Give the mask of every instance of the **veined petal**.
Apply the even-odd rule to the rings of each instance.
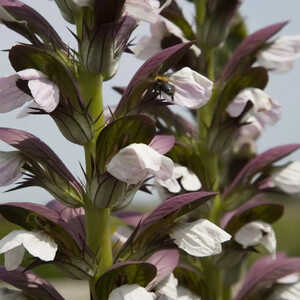
[[[158,176],[159,178],[166,179],[168,176],[171,177],[173,170],[173,165],[172,161],[168,158],[162,155],[147,145],[143,144],[138,144],[134,143],[120,150],[112,159],[107,166],[107,171],[113,176],[122,181],[126,182],[130,184],[137,184],[143,181],[147,176],[152,175]]]
[[[221,243],[225,242],[231,239],[231,235],[226,232],[216,225],[208,220],[204,219],[201,219],[194,222],[185,224],[181,224],[175,227],[175,228],[170,234],[171,238],[173,238],[178,247],[190,254],[197,257],[202,257],[219,254],[222,250]]]
[[[57,249],[57,244],[53,241],[51,237],[41,232],[27,232],[27,233],[26,237],[24,234],[23,239],[23,243],[24,247],[32,256],[37,257],[44,261],[53,261],[55,257]]]
[[[160,9],[160,2],[157,0],[126,0],[125,5],[125,10],[127,14],[131,16],[137,20],[144,21],[151,23],[155,23],[161,10],[170,4],[170,0],[168,0]]]
[[[188,67],[185,67],[170,76],[169,82],[175,86],[174,103],[191,109],[196,109],[201,107],[205,105],[211,97],[213,85],[213,82],[208,79],[195,71],[194,71]]]
[[[295,194],[300,193],[300,161],[296,161],[291,163],[287,166],[279,171],[274,173],[271,177],[271,182],[280,189],[286,193],[291,194]]]
[[[166,296],[168,300],[176,300],[178,299],[177,290],[178,281],[172,272],[168,277],[158,284],[156,288],[156,293],[159,293],[160,295],[164,295]]]
[[[17,74],[6,77],[0,78],[0,113],[5,113],[13,110],[21,106],[28,101],[32,100],[32,98],[28,95],[19,89],[16,85],[16,83],[19,78]]]
[[[256,246],[261,243],[271,254],[276,254],[276,247],[277,243],[274,231],[271,225],[267,223],[260,221],[255,221],[247,224],[240,228],[235,234],[234,239],[245,248],[252,246]]]
[[[276,288],[274,292],[266,299],[269,300],[296,300],[300,299],[300,282],[295,283],[290,285],[286,285],[281,287]]]
[[[257,88],[246,88],[238,94],[228,107],[227,110],[228,114],[233,117],[238,117],[242,112],[245,108],[248,101],[252,101],[253,107],[247,116],[245,122],[251,116],[257,119],[263,128],[266,124],[273,125],[280,119],[281,111],[281,107],[278,102],[270,98],[270,96],[262,90]]]
[[[21,245],[22,245],[23,237],[27,232],[28,231],[22,230],[14,230],[8,234],[0,240],[0,254],[4,253]]]
[[[5,252],[4,257],[4,261],[5,267],[7,271],[11,271],[17,269],[21,264],[23,260],[25,252],[25,247],[24,249],[23,244]]]
[[[179,179],[181,183],[181,184],[185,191],[196,191],[200,189],[202,185],[200,181],[196,175],[185,167],[177,164],[175,164],[174,170],[172,176],[173,177],[166,180],[163,180],[156,178],[157,183],[162,186],[166,188],[169,192],[174,193],[178,193],[181,191],[181,187],[179,183]]]
[[[149,292],[144,288],[135,284],[131,284],[133,285],[123,285],[113,290],[110,294],[108,300],[135,300],[139,299],[146,300],[154,300],[156,297],[154,293]]]
[[[35,69],[25,69],[16,73],[18,74],[18,75],[20,79],[30,81],[30,80],[47,79],[47,75]]]
[[[5,186],[10,184],[14,182],[22,176],[22,168],[25,162],[19,151],[1,152],[0,150],[0,186]]]
[[[181,286],[179,286],[178,289],[178,296],[177,300],[200,300],[202,299],[198,296],[194,294],[189,290],[188,289]]]
[[[281,72],[285,72],[291,70],[293,66],[293,62],[300,57],[300,35],[293,36],[284,36],[279,38],[272,43],[269,48],[259,52],[258,57],[257,55],[258,64],[264,67],[273,71]]]
[[[44,78],[40,78],[42,79],[30,80],[28,83],[29,88],[31,92],[35,102],[44,110],[47,112],[52,112],[57,106],[59,102],[59,90],[58,86],[49,80]]]

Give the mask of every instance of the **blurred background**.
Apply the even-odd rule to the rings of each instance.
[[[283,106],[282,120],[273,127],[268,127],[259,143],[259,153],[273,146],[281,144],[300,142],[300,130],[298,129],[300,105],[300,58],[291,72],[282,74],[270,74],[270,82],[267,89],[268,94]],[[18,111],[0,115],[0,127],[7,127],[18,128],[28,131],[42,139],[54,150],[65,163],[78,177],[84,178],[79,166],[79,162],[83,163],[84,159],[83,152],[80,147],[66,141],[56,127],[53,121],[45,116],[31,116],[21,119],[15,119]],[[244,0],[241,9],[242,15],[246,17],[249,33],[273,23],[289,20],[290,22],[279,35],[293,35],[300,34],[300,20],[299,16],[300,2],[293,0],[280,1],[268,0]],[[300,255],[300,244],[297,229],[300,223],[298,219],[299,209],[298,200],[290,201],[287,207],[287,213],[283,219],[275,225],[278,236],[280,236],[279,249],[287,252],[291,255]],[[62,37],[65,42],[71,46],[75,47],[75,41],[67,28],[74,30],[72,26],[64,21],[57,8],[54,1],[42,0],[22,0],[27,4],[31,6],[43,15],[54,27]],[[114,79],[105,84],[104,93],[105,106],[117,104],[120,96],[112,90],[111,86],[125,86],[143,61],[136,60],[132,55],[124,54],[121,63],[120,71]],[[8,188],[1,188],[0,202],[17,201],[28,201],[44,203],[51,200],[51,196],[42,190],[34,188],[8,193],[3,192]],[[26,42],[19,36],[0,24],[0,50],[5,50],[19,42]],[[139,194],[133,205],[145,210],[159,204],[156,196],[152,197]],[[3,51],[0,54],[0,76],[7,76],[14,72],[10,66],[7,56],[7,52]],[[184,0],[177,0],[191,21],[193,17],[193,12],[191,4]],[[137,39],[148,32],[148,25],[141,25],[133,34]],[[0,237],[12,229],[8,224],[2,224],[0,228]],[[290,157],[293,159],[300,159],[300,150],[294,155]],[[0,150],[4,151],[10,149],[1,142]]]

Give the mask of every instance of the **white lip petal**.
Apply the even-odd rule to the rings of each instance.
[[[113,290],[110,294],[108,298],[108,300],[135,300],[139,299],[144,300],[154,300],[156,297],[154,293],[149,292],[144,288],[136,284],[132,284],[130,285],[126,284],[119,287]]]
[[[18,76],[23,80],[29,80],[27,81],[42,79],[47,79],[47,76],[43,73],[35,69],[24,69],[24,70],[17,72]]]
[[[171,238],[173,238],[178,247],[190,254],[197,257],[202,257],[219,254],[222,250],[221,243],[225,242],[231,239],[231,235],[226,232],[213,223],[208,220],[204,219],[200,219],[192,223],[182,224],[176,226],[174,230],[170,234]]]
[[[272,43],[269,48],[259,52],[257,58],[258,64],[264,67],[273,71],[280,72],[285,72],[291,70],[293,66],[293,62],[300,57],[300,35],[296,35],[294,36],[284,36],[279,38]]]
[[[17,269],[21,264],[23,260],[25,252],[25,247],[24,249],[23,244],[5,252],[4,260],[5,267],[7,271],[11,271]]]
[[[8,234],[0,240],[0,254],[4,253],[12,249],[21,245],[22,245],[24,235],[28,234],[27,233],[27,231],[23,230],[14,230]]]
[[[57,244],[47,235],[41,232],[28,232],[26,237],[25,235],[23,239],[23,244],[25,248],[32,256],[37,257],[44,261],[53,261],[55,257],[57,249]]]
[[[183,187],[186,191],[195,191],[199,190],[202,186],[202,185],[198,177],[193,173],[187,169],[187,173],[183,176],[182,175],[181,183]]]
[[[295,194],[300,193],[300,161],[294,161],[280,171],[274,173],[271,177],[271,182],[276,186],[283,191],[288,194]]]
[[[126,182],[130,184],[137,184],[143,181],[149,176],[153,175],[159,178],[163,179],[167,179],[172,176],[173,168],[173,162],[168,158],[162,155],[152,148],[145,144],[138,144],[134,143],[120,150],[111,160],[106,167],[108,172],[115,177],[121,181]]]
[[[233,117],[238,117],[242,112],[245,108],[248,101],[252,102],[253,106],[252,108],[245,117],[245,123],[250,118],[255,118],[262,128],[267,124],[269,125],[273,125],[280,120],[281,114],[281,107],[278,102],[270,98],[270,96],[262,90],[257,88],[246,88],[238,94],[235,98],[230,104],[227,109],[228,114]]]
[[[175,89],[174,99],[174,103],[191,109],[197,109],[205,105],[211,97],[213,85],[213,82],[204,76],[194,71],[188,67],[185,67],[171,75],[169,79],[169,82],[174,85]]]
[[[179,193],[181,191],[181,187],[179,183],[176,178],[172,178],[165,180],[161,180],[157,178],[156,181],[160,186],[164,187],[171,193]]]
[[[159,8],[160,4],[159,1],[155,0],[126,0],[125,5],[125,9],[126,13],[134,18],[139,21],[145,21],[151,23],[155,23],[160,12]]]
[[[44,110],[47,112],[52,112],[56,108],[59,103],[59,89],[56,84],[45,78],[40,78],[42,79],[30,80],[28,83],[29,88],[31,92],[35,102]]]
[[[22,168],[24,164],[24,160],[22,156],[21,157],[20,152],[16,151],[4,152],[0,151],[0,186],[5,186],[10,184],[14,182],[22,176]]]
[[[177,300],[178,298],[177,293],[177,289],[178,281],[172,272],[168,277],[159,283],[156,287],[156,293],[158,293],[166,296],[168,300]]]
[[[177,300],[201,300],[201,298],[194,294],[189,290],[181,286],[179,286],[178,289],[178,296]]]
[[[235,241],[242,245],[245,248],[252,246],[256,246],[261,243],[271,254],[276,254],[276,247],[277,243],[274,231],[271,225],[267,223],[260,221],[253,221],[243,226],[236,232],[234,237]]]

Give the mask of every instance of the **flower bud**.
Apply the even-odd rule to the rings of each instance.
[[[103,75],[104,80],[107,80],[111,78],[116,74],[119,64],[120,57],[127,46],[128,41],[132,32],[136,26],[136,21],[132,18],[124,15],[119,21],[104,24],[100,23],[95,25],[95,28],[89,29],[86,25],[83,29],[83,34],[80,43],[80,52],[83,63],[88,72]]]
[[[92,122],[88,114],[84,114],[74,110],[69,114],[62,109],[58,109],[53,113],[51,115],[54,120],[59,128],[61,132],[64,136],[67,139],[71,142],[76,144],[83,145],[87,144],[93,137]]]

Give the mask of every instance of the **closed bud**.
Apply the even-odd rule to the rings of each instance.
[[[62,133],[66,139],[73,143],[81,145],[85,145],[92,139],[93,135],[92,125],[92,121],[88,114],[81,113],[76,111],[73,111],[68,114],[68,113],[62,110],[58,110],[51,114],[51,115]]]
[[[84,27],[82,39],[80,43],[80,52],[83,63],[88,72],[103,75],[104,80],[107,80],[113,77],[116,73],[118,68],[121,55],[125,49],[128,41],[132,32],[136,26],[136,21],[130,17],[126,16],[116,22],[108,23],[104,24],[100,24],[91,30],[87,27]]]
[[[127,194],[127,184],[124,182],[122,182],[107,173],[106,173],[94,179],[90,185],[88,191],[90,197],[94,203],[96,207],[101,208],[114,208],[126,205],[128,203]]]

